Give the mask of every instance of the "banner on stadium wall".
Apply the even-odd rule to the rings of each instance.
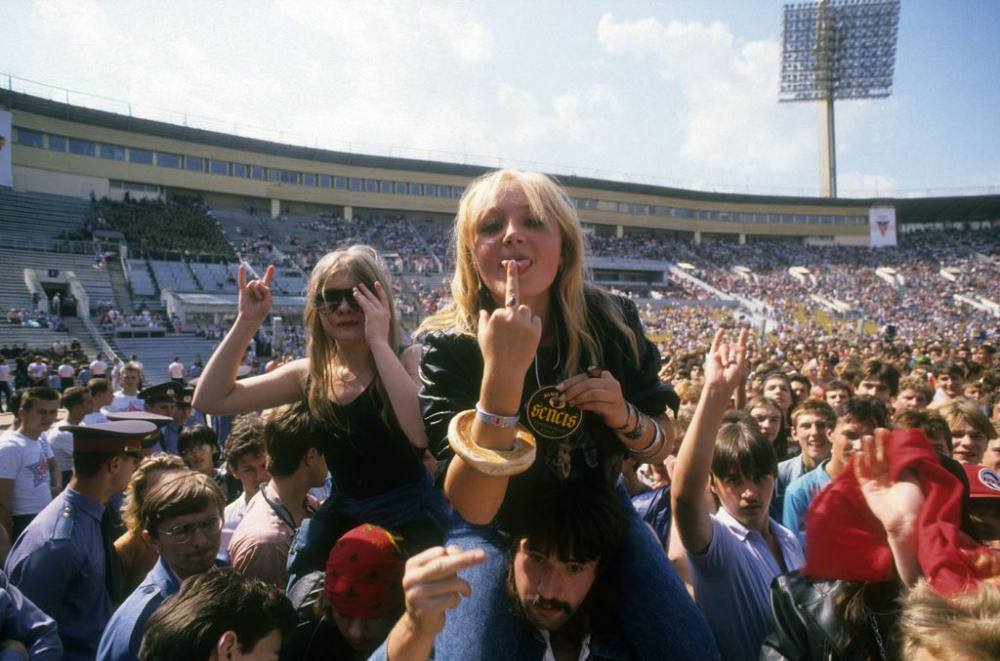
[[[12,116],[9,111],[0,110],[0,186],[13,187],[12,150],[13,145]]]
[[[869,212],[870,247],[876,247],[897,246],[897,233],[895,208],[890,206],[882,207],[870,207]]]

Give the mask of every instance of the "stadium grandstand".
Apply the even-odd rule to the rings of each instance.
[[[380,249],[395,274],[395,296],[408,329],[448,299],[450,225],[466,183],[487,170],[478,166],[337,152],[270,142],[127,116],[4,90],[0,92],[0,113],[8,114],[13,129],[0,156],[10,159],[11,185],[0,186],[0,256],[5,274],[0,289],[5,323],[0,325],[0,343],[8,357],[51,351],[54,341],[77,346],[81,365],[99,352],[112,360],[137,354],[146,365],[147,379],[160,380],[174,355],[188,364],[207,358],[236,312],[235,276],[241,263],[257,275],[269,264],[276,265],[274,323],[262,332],[249,359],[260,369],[268,357],[302,353],[301,295],[313,263],[330,249],[365,242]],[[713,193],[561,175],[590,236],[593,280],[635,298],[666,355],[695,351],[722,320],[743,321],[777,343],[808,336],[862,344],[890,326],[897,337],[920,346],[994,336],[998,315],[1000,195],[859,200]],[[871,249],[879,209],[891,209],[891,246]]]

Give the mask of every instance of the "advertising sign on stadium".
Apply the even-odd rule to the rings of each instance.
[[[13,143],[12,126],[12,114],[8,111],[0,110],[0,186],[13,187],[13,181],[12,160],[11,155]]]
[[[870,247],[876,247],[897,246],[897,233],[895,207],[886,206],[884,207],[870,207],[869,212]]]

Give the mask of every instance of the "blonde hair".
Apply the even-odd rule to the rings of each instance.
[[[121,508],[121,515],[122,521],[128,530],[137,531],[141,529],[141,524],[139,518],[139,510],[143,501],[142,492],[146,490],[151,474],[157,471],[180,471],[185,472],[189,470],[182,459],[178,456],[161,452],[145,458],[133,473],[127,486]]]
[[[353,245],[329,253],[320,259],[313,269],[306,287],[303,317],[308,333],[309,378],[307,398],[311,414],[329,420],[335,420],[336,416],[331,404],[334,392],[334,366],[340,363],[340,352],[336,342],[328,337],[323,327],[320,311],[323,289],[329,277],[348,274],[375,294],[374,283],[379,282],[388,301],[389,323],[389,346],[398,354],[401,342],[401,333],[398,322],[391,280],[384,262],[375,249],[366,245]],[[395,422],[395,418],[381,379],[376,370],[374,376],[374,384],[383,401],[382,419],[391,427]]]
[[[921,649],[939,659],[976,659],[995,658],[1000,645],[1000,587],[986,582],[979,582],[972,590],[945,598],[934,591],[927,582],[922,580],[907,596],[900,622],[900,629],[902,640],[902,658],[913,658]]]
[[[516,187],[525,195],[531,213],[547,226],[555,225],[560,230],[562,263],[551,288],[554,313],[562,325],[560,337],[567,342],[565,364],[570,373],[584,365],[603,363],[603,351],[588,309],[588,302],[594,303],[598,309],[628,340],[634,358],[638,360],[637,338],[623,320],[623,314],[610,296],[597,287],[586,282],[586,245],[582,228],[573,203],[563,188],[547,175],[511,169],[502,169],[482,175],[470,183],[461,198],[453,232],[453,248],[456,266],[451,285],[452,302],[422,323],[418,332],[424,332],[449,329],[467,335],[476,336],[479,309],[493,310],[495,305],[480,276],[474,254],[478,228],[483,217],[495,207],[498,199],[508,187]]]

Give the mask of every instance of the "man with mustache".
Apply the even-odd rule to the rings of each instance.
[[[572,483],[544,493],[532,509],[520,535],[514,543],[507,584],[513,608],[525,624],[519,645],[518,658],[592,660],[629,657],[629,653],[620,635],[614,630],[613,599],[614,592],[609,583],[624,524],[620,506],[614,492],[607,488],[581,487]]]

